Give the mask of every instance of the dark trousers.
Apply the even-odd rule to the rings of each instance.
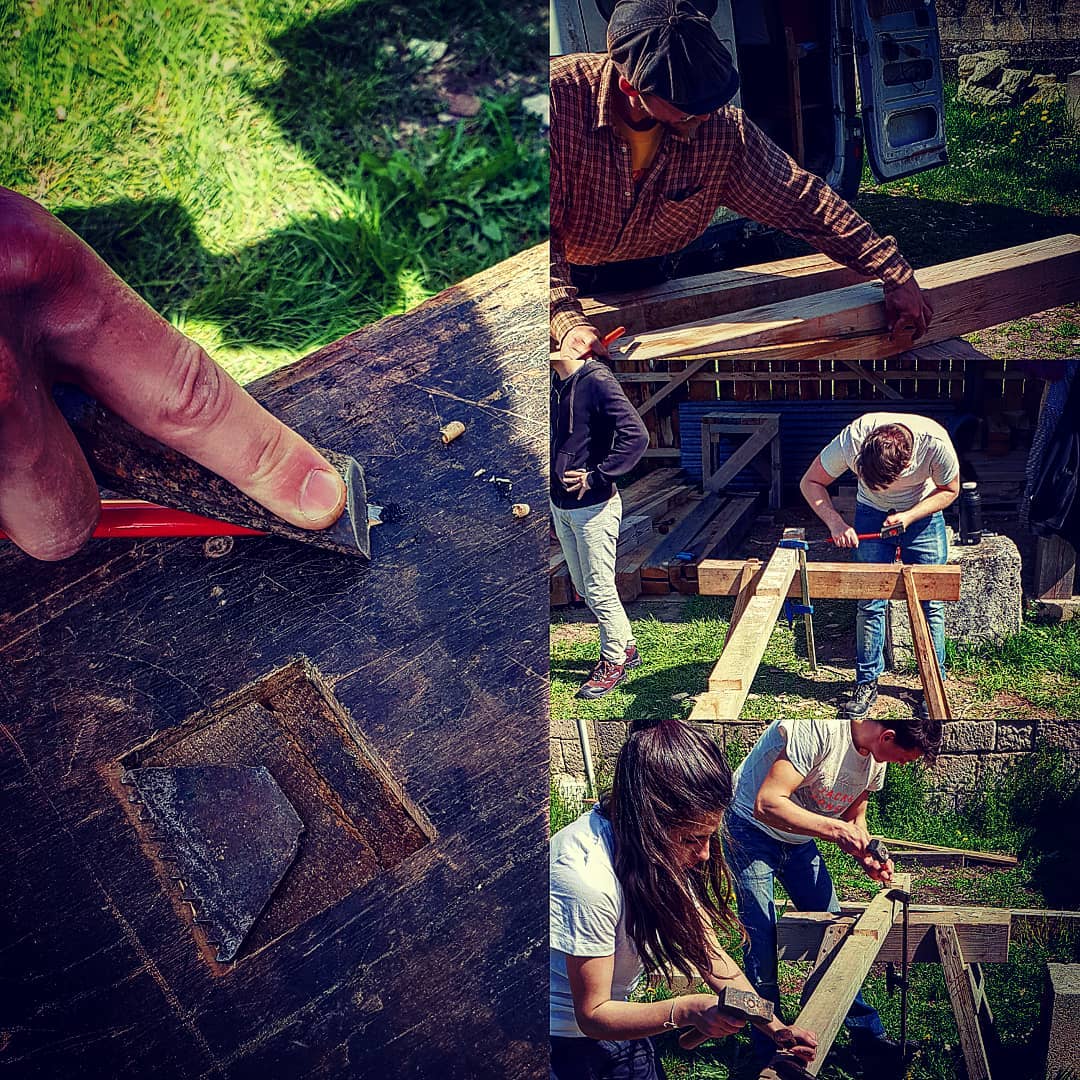
[[[608,1041],[579,1037],[551,1036],[550,1041],[551,1047],[550,1080],[667,1080],[656,1045],[649,1039],[626,1041]]]

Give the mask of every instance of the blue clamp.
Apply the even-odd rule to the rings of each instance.
[[[694,553],[689,551],[679,551],[674,557],[675,560],[684,561],[693,561],[695,557]]]
[[[777,547],[796,550],[800,549],[808,551],[809,545],[808,540],[792,539],[782,539],[779,543]]]
[[[798,614],[805,615],[812,615],[815,607],[811,604],[806,605],[794,601],[790,599],[785,599],[784,604],[784,615],[789,627],[793,627],[794,623],[794,616]]]

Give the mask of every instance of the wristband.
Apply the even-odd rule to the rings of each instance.
[[[672,1001],[671,1009],[668,1020],[664,1022],[663,1027],[666,1029],[677,1029],[678,1025],[674,1021],[674,1012],[677,998],[673,998]]]

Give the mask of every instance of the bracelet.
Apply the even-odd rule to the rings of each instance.
[[[663,1027],[666,1029],[677,1029],[678,1025],[674,1021],[674,1014],[677,998],[673,998],[672,1001],[671,1009],[668,1020],[664,1022]]]

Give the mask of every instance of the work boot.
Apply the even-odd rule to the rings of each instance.
[[[588,680],[579,689],[575,697],[583,699],[596,699],[604,696],[626,678],[626,666],[602,658],[594,668]]]
[[[916,692],[912,704],[913,719],[925,720],[929,719],[928,707],[925,699],[925,695],[921,692]]]
[[[624,665],[625,669],[629,670],[637,668],[641,666],[643,661],[635,644],[631,644],[626,647]]]
[[[886,1035],[875,1036],[868,1032],[853,1031],[851,1047],[863,1070],[868,1075],[891,1077],[900,1077],[904,1075],[905,1065],[911,1058],[917,1048],[917,1044],[908,1039],[905,1054],[900,1042],[889,1039]]]
[[[867,716],[877,699],[878,693],[877,681],[857,684],[851,697],[841,705],[840,712],[842,718],[851,719],[862,719]]]

